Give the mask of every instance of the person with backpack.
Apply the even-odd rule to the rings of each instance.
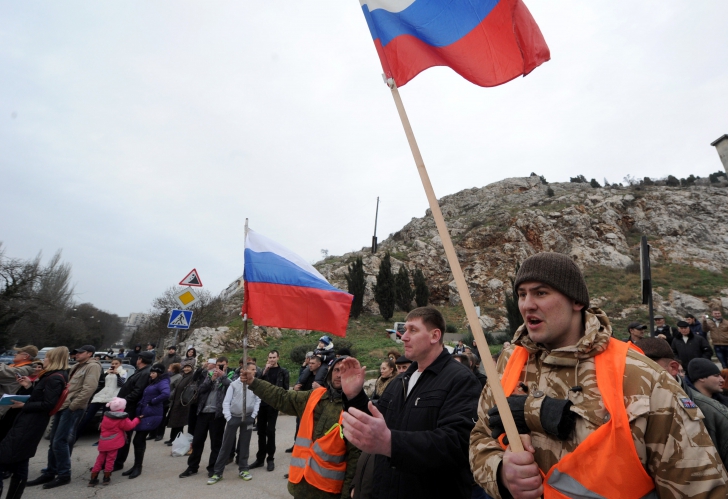
[[[122,398],[113,397],[107,405],[109,410],[105,412],[101,425],[100,438],[98,448],[99,455],[92,469],[92,473],[88,486],[93,487],[99,483],[98,476],[102,469],[104,469],[103,486],[108,485],[110,480],[117,454],[119,449],[123,447],[125,443],[125,432],[133,430],[139,424],[140,420],[138,417],[133,420],[128,419],[128,415],[125,411],[126,407],[126,400]]]
[[[182,368],[182,377],[179,381],[170,400],[170,406],[167,425],[171,430],[169,440],[163,442],[170,447],[174,441],[188,423],[191,402],[195,399],[198,387],[193,381],[193,366],[190,364],[185,364]]]
[[[68,348],[58,347],[47,352],[43,361],[44,369],[39,375],[29,399],[25,403],[15,402],[12,407],[18,409],[22,409],[13,426],[0,444],[0,493],[2,493],[2,477],[9,473],[11,478],[6,499],[20,499],[27,484],[29,461],[35,454],[50,419],[65,401],[64,394],[67,394],[68,371]],[[17,381],[25,388],[29,388],[32,382],[28,377],[24,376]]]

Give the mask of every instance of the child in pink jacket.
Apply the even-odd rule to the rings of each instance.
[[[93,487],[99,483],[98,476],[103,466],[104,470],[103,485],[108,485],[110,482],[110,478],[119,449],[125,445],[126,439],[126,432],[135,428],[140,422],[140,418],[130,419],[125,411],[126,405],[126,399],[115,397],[106,405],[110,410],[105,412],[101,425],[101,432],[98,447],[99,454],[93,467],[91,477],[88,486]]]

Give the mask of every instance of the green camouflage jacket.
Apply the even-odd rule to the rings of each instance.
[[[256,378],[250,385],[250,389],[265,402],[274,408],[287,414],[302,417],[312,391],[289,391]],[[329,493],[318,489],[307,483],[305,478],[297,484],[289,482],[288,487],[289,493],[296,499],[332,499],[337,498],[346,499],[350,497],[349,488],[355,472],[360,450],[347,441],[347,467],[346,476],[341,494]],[[313,440],[320,438],[333,426],[338,423],[344,404],[341,393],[337,391],[329,389],[328,393],[323,396],[314,409],[314,421]]]
[[[702,421],[703,415],[695,405],[691,404],[675,379],[653,362],[631,349],[626,358],[624,385],[625,405],[637,453],[646,471],[654,480],[657,494],[661,499],[726,497],[727,473]],[[589,309],[586,314],[585,334],[576,345],[549,351],[530,340],[524,324],[515,334],[514,343],[527,349],[530,355],[524,370],[524,382],[532,393],[539,390],[551,397],[572,400],[571,410],[577,415],[576,427],[570,439],[561,441],[533,428],[539,424],[538,404],[528,397],[525,410],[535,452],[535,460],[545,474],[563,457],[572,451],[609,418],[597,387],[594,357],[606,349],[611,335],[609,320],[600,309]],[[470,464],[476,481],[494,498],[501,498],[497,481],[497,471],[502,460],[503,450],[491,436],[487,412],[494,404],[489,384],[481,394],[477,422],[470,437]],[[498,362],[498,370],[501,375],[512,352],[511,348],[504,351]],[[580,385],[584,391],[571,392],[569,388]]]

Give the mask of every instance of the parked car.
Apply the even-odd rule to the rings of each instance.
[[[392,329],[386,329],[386,332],[391,336],[392,334],[396,335],[396,339],[401,339],[401,337],[405,332],[405,322],[395,322]]]
[[[9,350],[2,352],[0,355],[0,363],[8,364],[12,363],[17,352],[14,350]]]
[[[36,359],[42,361],[45,357],[47,352],[54,349],[56,347],[44,347],[39,351],[37,357],[36,355]]]

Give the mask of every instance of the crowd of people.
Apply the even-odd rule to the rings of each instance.
[[[458,342],[451,354],[444,346],[445,320],[435,307],[416,308],[407,315],[403,354],[394,349],[378,367],[379,375],[370,390],[365,389],[366,369],[347,349],[335,349],[331,337],[321,336],[316,349],[307,353],[293,384],[275,349],[269,352],[263,368],[252,358],[241,359],[236,370],[223,355],[199,364],[197,350],[189,347],[181,357],[174,345],[158,356],[154,344],[120,353],[104,371],[91,345],[50,350],[41,364],[34,360],[39,351],[33,346],[19,347],[12,365],[0,365],[0,391],[20,397],[0,412],[0,474],[10,482],[7,498],[20,499],[26,486],[59,487],[71,482],[71,454],[77,433],[102,413],[97,459],[91,468],[89,486],[108,485],[115,470],[132,480],[142,474],[147,441],[161,441],[169,427],[169,447],[189,435],[186,467],[179,475],[180,480],[198,474],[207,442],[211,451],[205,467],[209,486],[220,482],[228,464],[235,462],[239,479],[250,481],[256,468],[276,469],[276,425],[279,411],[297,418],[287,477],[289,491],[294,498],[455,498],[620,497],[702,498],[726,497],[728,446],[728,398],[724,393],[728,371],[728,325],[717,308],[701,322],[690,314],[671,328],[659,315],[652,335],[637,321],[628,326],[626,341],[615,339],[609,319],[599,308],[589,308],[589,292],[579,268],[565,255],[542,253],[523,261],[514,282],[524,323],[495,359],[508,406],[525,449],[512,449],[491,385],[481,370],[481,358],[476,346]],[[47,463],[40,476],[28,482],[28,466],[52,417]],[[258,434],[257,452],[251,460],[250,447],[253,430]],[[131,375],[124,358],[136,368]],[[125,466],[132,448],[133,464]],[[712,360],[714,352],[723,370]]]

